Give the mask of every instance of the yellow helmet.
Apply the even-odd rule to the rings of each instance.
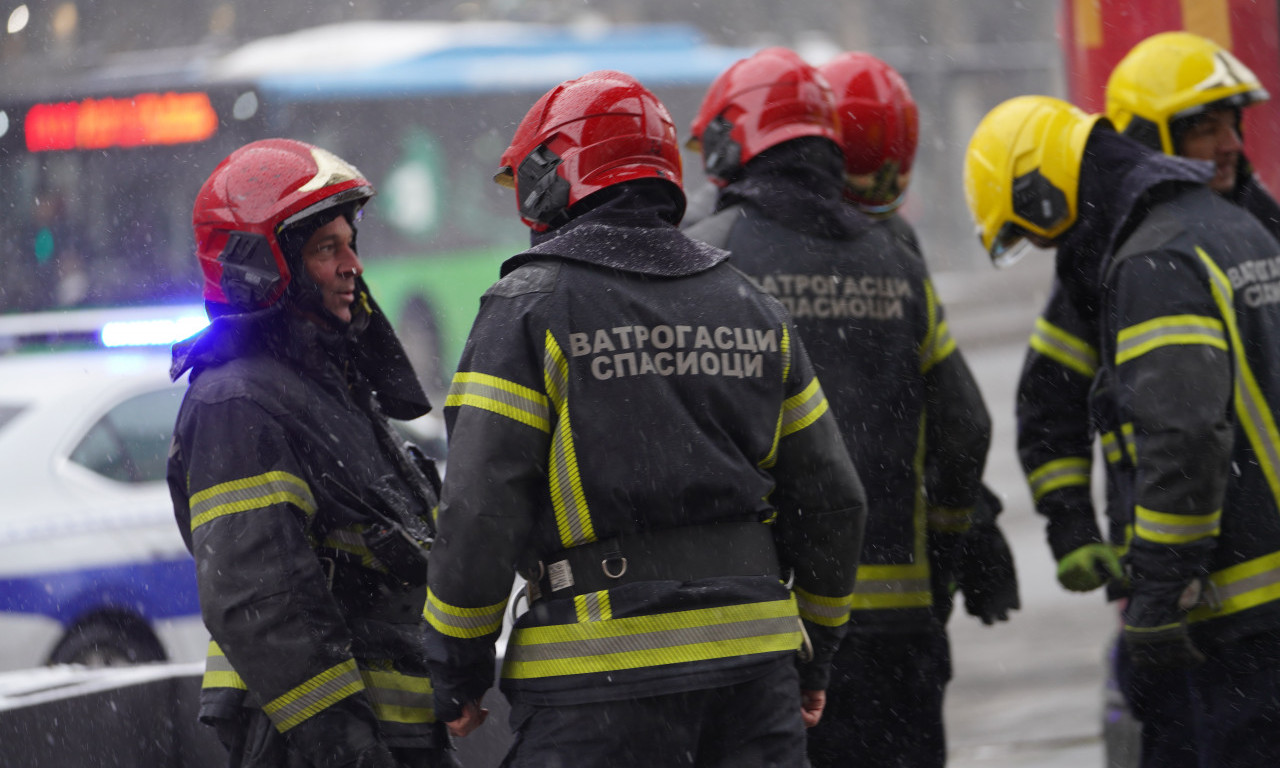
[[[1102,115],[1089,115],[1067,102],[1047,96],[1022,96],[1007,100],[990,111],[977,126],[966,151],[964,169],[966,202],[976,223],[978,237],[996,266],[1006,266],[1023,255],[1028,234],[1050,241],[1061,235],[1076,221],[1079,173],[1087,139]]]
[[[1268,99],[1269,95],[1253,72],[1231,53],[1209,39],[1184,31],[1158,33],[1137,44],[1115,67],[1106,86],[1106,113],[1116,129],[1142,143],[1171,155],[1176,154],[1175,137],[1177,122],[1219,107],[1240,107]]]

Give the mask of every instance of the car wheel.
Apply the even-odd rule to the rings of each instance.
[[[80,664],[90,667],[122,666],[148,662],[165,661],[166,655],[157,639],[148,628],[136,619],[118,616],[98,616],[73,626],[59,643],[50,656],[49,664]]]

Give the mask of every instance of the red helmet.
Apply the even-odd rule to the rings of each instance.
[[[291,266],[280,242],[280,234],[287,228],[334,207],[348,205],[357,211],[374,193],[374,188],[356,168],[324,149],[286,138],[255,141],[236,150],[218,165],[200,189],[192,213],[198,260],[204,273],[204,300],[247,311],[268,307],[280,300],[291,280]]]
[[[493,180],[515,189],[521,219],[536,232],[544,231],[557,223],[571,206],[593,193],[610,186],[635,179],[653,178],[673,183],[682,201],[681,164],[675,126],[665,106],[648,90],[628,74],[603,69],[560,84],[540,98],[521,121],[510,144],[501,157],[501,168]]]
[[[793,50],[771,46],[735,63],[713,81],[691,126],[692,136],[686,146],[701,152],[708,177],[719,186],[727,184],[740,168],[761,152],[784,141],[805,136],[819,136],[838,142],[838,129],[829,86],[816,69],[805,62]]]
[[[819,69],[833,89],[842,131],[842,141],[847,179],[845,196],[870,213],[888,213],[900,205],[908,183],[918,141],[919,116],[918,109],[905,81],[898,72],[877,57],[861,52],[849,52],[836,57]]]

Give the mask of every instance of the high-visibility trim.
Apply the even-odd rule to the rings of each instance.
[[[205,663],[205,671],[202,681],[202,689],[221,688],[229,688],[247,691],[247,684],[234,669],[218,644],[211,640],[208,647]]]
[[[284,733],[309,718],[349,696],[366,689],[354,659],[348,659],[317,675],[286,693],[263,705],[263,709],[280,733]]]
[[[1172,631],[1177,629],[1182,625],[1179,623],[1174,623],[1152,627],[1137,627],[1126,624],[1124,626],[1124,630],[1131,634],[1153,634]]]
[[[897,565],[862,565],[858,567],[857,578],[851,600],[851,611],[930,607],[932,600],[932,594],[928,566],[922,561],[917,563]]]
[[[1035,322],[1029,345],[1034,351],[1068,369],[1091,379],[1095,374],[1099,365],[1099,357],[1096,348],[1080,338],[1051,323],[1043,317],[1038,317]]]
[[[1137,358],[1157,348],[1175,345],[1204,345],[1227,351],[1228,347],[1222,322],[1216,318],[1184,314],[1154,318],[1120,330],[1117,336],[1115,362],[1117,366]]]
[[[424,617],[435,630],[446,636],[466,639],[482,637],[500,631],[506,606],[506,600],[492,605],[472,608],[453,606],[440,599],[429,588],[424,609]]]
[[[446,407],[458,407],[469,406],[489,411],[545,432],[550,432],[550,416],[547,397],[534,389],[491,375],[467,371],[458,371],[454,376],[445,403]]]
[[[808,592],[798,587],[794,587],[793,591],[796,598],[799,615],[803,619],[822,626],[835,627],[843,626],[848,620],[852,594],[835,597],[823,596]]]
[[[549,329],[545,334],[544,366],[544,385],[557,417],[551,440],[549,467],[549,485],[560,544],[566,549],[593,541],[597,538],[583,489],[572,432],[568,396],[568,360]]]
[[[1188,617],[1191,622],[1207,620],[1242,611],[1280,598],[1280,552],[1274,552],[1227,568],[1210,575],[1209,580],[1219,605],[1216,609],[1207,605],[1198,606],[1191,611]]]
[[[810,425],[828,411],[829,405],[816,376],[800,393],[784,400],[780,430],[780,436],[784,437],[797,432]]]
[[[777,451],[781,433],[784,409],[780,409],[771,445],[768,454],[757,464],[764,469],[770,469],[775,466],[777,458]],[[789,381],[791,366],[791,348],[788,327],[783,325],[781,335],[782,379],[784,385]]]
[[[921,372],[926,373],[949,356],[956,349],[956,344],[950,332],[948,323],[944,320],[939,320],[940,306],[931,282],[926,280],[924,285],[926,296],[927,318],[927,331],[918,348]]]
[[[583,622],[608,620],[613,618],[608,590],[604,590],[575,596],[574,601],[575,609],[578,621]]]
[[[361,668],[359,672],[376,717],[381,722],[409,724],[435,723],[433,704],[433,687],[429,678],[409,675],[393,670],[374,670]]]
[[[1139,505],[1135,507],[1135,535],[1147,541],[1162,544],[1184,544],[1219,535],[1221,526],[1221,510],[1205,515],[1191,515],[1173,514],[1154,511]]]
[[[290,504],[300,509],[308,516],[315,514],[316,502],[306,481],[292,474],[281,471],[272,471],[262,474],[218,484],[195,494],[190,497],[191,531],[221,516],[265,508],[278,503]]]
[[[504,661],[503,676],[510,679],[528,679],[597,673],[795,650],[800,647],[801,637],[795,597],[784,600],[760,602],[581,623],[515,628]]]
[[[1274,411],[1267,401],[1249,363],[1234,311],[1234,291],[1229,280],[1202,248],[1197,247],[1196,251],[1209,273],[1213,293],[1229,335],[1235,366],[1235,389],[1234,406],[1239,420],[1244,429],[1266,479],[1275,505],[1280,507],[1280,435],[1274,419]]]
[[[329,532],[319,546],[326,549],[344,552],[359,558],[361,565],[366,568],[386,572],[387,568],[373,553],[366,543],[361,531],[364,526],[357,525],[333,530]]]
[[[1103,432],[1100,436],[1101,444],[1106,461],[1110,464],[1114,465],[1118,464],[1126,453],[1130,462],[1136,465],[1137,459],[1136,443],[1134,439],[1134,425],[1130,422],[1126,422],[1120,428],[1119,435],[1114,431]]]
[[[929,505],[926,509],[926,517],[929,530],[947,533],[963,533],[970,529],[973,511],[971,507],[958,508]]]
[[[1090,486],[1091,460],[1083,457],[1068,457],[1049,461],[1028,474],[1027,478],[1034,501],[1038,503],[1047,494],[1063,488],[1077,486]]]

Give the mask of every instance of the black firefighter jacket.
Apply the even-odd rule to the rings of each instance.
[[[421,646],[421,612],[426,586],[410,587],[393,577],[368,547],[362,533],[393,507],[426,520],[435,495],[418,468],[406,459],[371,391],[371,377],[387,392],[380,405],[399,419],[421,415],[428,407],[415,382],[404,400],[395,398],[405,387],[372,371],[390,360],[350,351],[359,345],[391,340],[403,370],[409,371],[388,324],[376,313],[365,336],[352,342],[276,307],[255,314],[218,316],[202,335],[174,347],[174,378],[191,369],[190,385],[177,420],[167,473],[177,521],[195,560],[202,615],[212,638],[202,694],[202,721],[235,721],[240,707],[260,707],[289,742],[318,766],[344,765],[380,739],[388,746],[421,747],[433,745],[432,691]]]
[[[815,661],[801,667],[801,686],[821,690],[847,618],[863,512],[864,495],[803,346],[779,306],[723,261],[727,254],[686,238],[668,222],[678,218],[667,205],[650,206],[653,189],[631,182],[595,194],[604,204],[579,216],[503,266],[504,277],[486,292],[446,403],[451,449],[428,591],[428,639],[438,712],[444,721],[492,684],[493,645],[501,629],[516,566],[543,585],[511,632],[502,669],[502,689],[515,703],[562,705],[704,689],[750,680],[793,658],[802,645],[801,620],[814,646]],[[670,562],[650,562],[644,542],[665,539],[688,543]],[[736,562],[729,534],[764,540],[767,552]],[[668,575],[602,581],[602,558],[617,567],[628,556],[631,570]],[[778,559],[795,570],[793,590],[778,579]],[[575,552],[595,553],[571,566]]]
[[[954,534],[965,529],[979,495],[990,435],[990,419],[980,393],[951,336],[922,256],[908,245],[915,240],[904,221],[875,222],[842,201],[842,161],[819,140],[797,140],[778,145],[752,160],[743,176],[722,190],[715,215],[687,229],[688,234],[731,251],[731,262],[784,304],[806,345],[868,496],[868,516],[850,617],[850,632],[925,631],[950,612],[949,565],[931,556],[930,533]]]
[[[1276,404],[1280,402],[1280,244],[1251,214],[1202,185],[1168,180],[1150,169],[1186,165],[1102,130],[1091,137],[1081,184],[1102,182],[1090,211],[1106,213],[1091,224],[1112,233],[1098,271],[1084,248],[1061,251],[1058,258],[1078,261],[1060,265],[1059,273],[1094,274],[1099,314],[1099,372],[1092,410],[1132,466],[1117,476],[1132,513],[1133,532],[1127,558],[1136,596],[1147,588],[1208,577],[1206,599],[1188,615],[1197,642],[1223,642],[1280,624],[1280,432],[1276,425]],[[1126,165],[1115,161],[1117,152],[1132,156]]]
[[[1107,539],[1116,547],[1127,548],[1133,533],[1133,512],[1126,479],[1134,465],[1132,425],[1115,420],[1108,403],[1095,401],[1100,412],[1091,414],[1090,393],[1100,366],[1098,357],[1100,312],[1096,285],[1104,251],[1114,234],[1115,221],[1154,185],[1180,181],[1204,184],[1213,174],[1207,165],[1185,161],[1149,162],[1146,155],[1134,155],[1125,144],[1115,149],[1109,141],[1092,149],[1106,155],[1098,165],[1108,170],[1085,180],[1081,192],[1085,210],[1092,210],[1106,198],[1109,212],[1093,217],[1081,229],[1068,235],[1058,249],[1061,269],[1045,307],[1036,321],[1016,392],[1018,452],[1038,512],[1046,517],[1050,549],[1057,560],[1082,545],[1102,540],[1094,510],[1091,487],[1093,439],[1099,437],[1107,473],[1106,494]],[[1226,198],[1253,214],[1273,235],[1280,232],[1280,209],[1242,158],[1237,189]],[[1123,586],[1113,583],[1107,587],[1112,598],[1123,595]],[[1072,258],[1070,252],[1089,254]]]

